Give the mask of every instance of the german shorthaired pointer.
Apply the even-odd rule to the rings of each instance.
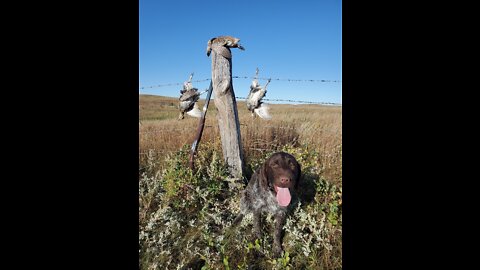
[[[301,167],[294,157],[287,153],[279,152],[274,154],[259,168],[255,171],[242,195],[240,203],[241,209],[240,213],[233,222],[233,226],[238,224],[248,212],[253,212],[253,231],[255,236],[260,239],[261,237],[261,212],[267,212],[272,213],[275,218],[274,242],[273,251],[275,256],[279,256],[282,252],[281,237],[282,230],[286,219],[287,210],[292,198],[291,192],[298,187],[301,174]]]

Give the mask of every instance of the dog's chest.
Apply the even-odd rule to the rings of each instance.
[[[252,200],[252,205],[255,210],[265,212],[275,213],[279,211],[284,211],[287,209],[279,206],[276,198],[272,192],[264,190],[260,187],[258,183],[256,183],[253,187],[251,191],[253,196],[251,196]]]

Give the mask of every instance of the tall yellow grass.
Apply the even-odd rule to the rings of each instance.
[[[241,136],[246,161],[253,157],[263,156],[266,151],[275,150],[286,144],[295,145],[308,145],[308,148],[319,152],[318,161],[322,166],[322,175],[327,179],[333,182],[341,182],[342,176],[342,108],[338,107],[315,105],[298,105],[270,104],[272,120],[266,121],[257,117],[253,118],[246,108],[245,102],[237,101],[237,105],[241,127]],[[198,125],[199,119],[187,116],[182,120],[177,120],[179,112],[176,107],[179,102],[174,98],[146,95],[140,95],[139,111],[140,115],[139,127],[140,137],[139,147],[140,155],[140,165],[145,163],[146,153],[150,152],[156,156],[161,163],[166,154],[179,149],[186,144],[190,146],[194,139]],[[200,144],[210,141],[216,147],[221,148],[215,105],[213,99],[209,105],[204,129]],[[201,108],[204,103],[204,99],[199,102]]]

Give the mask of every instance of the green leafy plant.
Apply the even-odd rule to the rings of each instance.
[[[312,200],[299,202],[289,216],[284,227],[285,233],[283,240],[284,252],[280,258],[274,258],[271,250],[272,238],[271,232],[274,226],[274,219],[270,216],[266,217],[262,239],[251,240],[252,215],[246,215],[241,223],[235,228],[231,228],[231,223],[239,211],[240,192],[243,188],[233,188],[226,185],[229,176],[219,150],[206,142],[200,146],[195,162],[196,171],[192,171],[188,168],[189,148],[185,147],[167,157],[165,162],[169,165],[161,170],[152,159],[153,164],[139,174],[140,212],[139,241],[140,269],[176,269],[197,263],[196,269],[341,269],[342,186],[325,178],[320,172],[321,164],[316,153],[308,147],[287,145],[278,148],[298,157],[306,175],[305,181],[311,183],[312,191]],[[248,166],[256,168],[274,151],[264,153],[265,157],[251,158]]]

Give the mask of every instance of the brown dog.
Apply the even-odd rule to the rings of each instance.
[[[297,188],[300,180],[301,172],[301,167],[294,157],[287,153],[279,152],[274,154],[259,168],[255,171],[242,195],[240,203],[241,211],[232,224],[237,225],[248,212],[253,212],[253,222],[254,220],[253,231],[257,238],[261,239],[261,212],[271,212],[275,217],[274,243],[273,250],[276,257],[282,253],[281,238],[282,229],[286,219],[287,210],[292,198],[292,191]]]

